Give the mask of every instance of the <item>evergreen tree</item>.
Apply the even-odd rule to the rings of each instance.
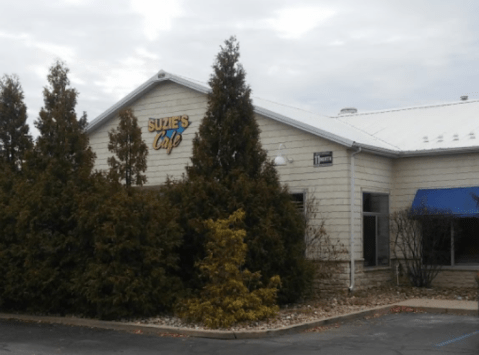
[[[117,158],[113,157],[108,158],[108,163],[110,167],[110,177],[115,181],[123,181],[128,188],[133,184],[141,186],[147,181],[146,177],[143,173],[147,170],[147,162],[146,158],[148,153],[148,149],[146,143],[142,140],[141,133],[141,129],[138,125],[138,121],[130,108],[120,111],[119,116],[120,120],[118,128],[109,132],[109,137],[110,141],[108,147],[109,151],[114,153]]]
[[[68,76],[69,69],[62,62],[58,61],[50,69],[48,77],[49,87],[44,87],[44,105],[41,109],[39,119],[34,122],[40,133],[35,148],[36,152],[37,168],[42,169],[51,169],[53,174],[63,182],[67,182],[68,178],[77,176],[81,179],[89,175],[93,167],[95,157],[89,146],[89,141],[85,131],[87,124],[86,112],[78,119],[75,111],[78,93],[74,88],[69,87],[70,83]]]
[[[6,162],[0,160],[0,306],[5,306],[6,300],[5,294],[9,286],[6,277],[11,269],[18,269],[14,262],[19,259],[13,257],[15,254],[15,250],[19,244],[15,230],[16,220],[18,213],[13,207],[15,198],[13,191],[13,187],[20,176],[13,171]],[[21,276],[21,273],[16,274]]]
[[[29,133],[29,127],[27,123],[26,105],[23,103],[24,97],[23,91],[20,83],[18,77],[14,75],[10,76],[5,75],[0,81],[0,159],[16,172],[24,158],[24,153],[32,147],[32,139]]]
[[[78,233],[77,219],[79,200],[91,184],[91,173],[94,162],[94,155],[89,146],[88,138],[84,130],[87,123],[85,114],[78,120],[75,111],[78,92],[69,86],[68,69],[62,62],[56,62],[50,69],[48,80],[49,85],[44,88],[44,105],[35,124],[40,133],[32,154],[27,155],[25,167],[25,178],[15,187],[18,198],[16,204],[18,213],[16,229],[22,248],[18,254],[23,270],[13,270],[9,278],[12,284],[21,271],[23,292],[17,294],[17,303],[39,308],[45,311],[64,312],[74,306],[77,300],[71,291],[74,280],[73,274],[82,267],[91,251],[91,236]]]
[[[16,232],[16,225],[18,216],[21,211],[15,207],[20,199],[15,192],[16,185],[21,182],[24,177],[20,170],[24,159],[26,155],[32,147],[32,139],[29,133],[29,128],[26,122],[26,107],[23,101],[24,95],[18,77],[13,75],[3,77],[0,81],[0,303],[7,307],[10,299],[15,299],[16,294],[22,282],[22,260],[18,256],[22,246],[21,241]]]
[[[208,109],[193,143],[192,165],[188,170],[188,176],[193,179],[197,176],[207,176],[219,180],[230,179],[244,173],[250,178],[258,177],[267,159],[266,153],[261,147],[259,139],[259,128],[255,119],[251,97],[251,90],[245,82],[245,72],[238,60],[240,55],[239,50],[239,45],[234,37],[226,42],[213,67],[214,72],[209,81],[212,90],[208,97]]]
[[[194,288],[200,288],[204,285],[195,270],[194,264],[204,259],[205,230],[203,221],[209,219],[225,219],[238,209],[243,209],[246,214],[242,227],[246,232],[245,240],[248,246],[245,265],[249,270],[261,272],[263,284],[276,275],[280,276],[282,283],[278,296],[279,302],[292,302],[299,297],[312,281],[312,267],[304,258],[305,245],[304,240],[305,230],[304,219],[292,203],[287,188],[281,186],[274,166],[261,146],[259,138],[260,131],[254,115],[250,89],[245,82],[245,73],[239,62],[239,47],[234,36],[225,42],[213,65],[214,72],[209,82],[212,90],[208,97],[208,109],[193,143],[192,165],[187,168],[187,175],[179,182],[168,181],[165,194],[182,209],[180,223],[185,229],[183,245],[181,251],[182,276]]]

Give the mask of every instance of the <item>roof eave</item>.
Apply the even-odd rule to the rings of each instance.
[[[428,150],[418,151],[404,151],[400,152],[399,157],[417,157],[424,156],[445,155],[449,155],[469,153],[479,153],[479,146],[473,146],[471,147],[445,148],[441,148]]]
[[[396,151],[377,147],[354,142],[352,148],[361,148],[363,153],[364,152],[391,158],[401,158],[414,157],[431,156],[450,155],[472,153],[479,153],[479,146],[470,147],[448,148],[432,149],[428,150],[414,151]]]
[[[97,117],[87,125],[86,130],[87,133],[91,133],[95,129],[101,125],[104,121],[106,121],[118,113],[122,109],[126,107],[139,97],[149,90],[158,83],[167,79],[163,78],[158,78],[159,73],[155,75],[149,79],[137,88]]]
[[[126,107],[156,85],[160,83],[168,80],[205,94],[211,91],[211,89],[199,84],[197,84],[188,80],[166,72],[162,70],[156,74],[115,104],[92,121],[88,125],[85,132],[90,133],[104,122],[117,114],[122,109]]]

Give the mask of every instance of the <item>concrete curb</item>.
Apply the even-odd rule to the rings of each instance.
[[[414,309],[414,311],[427,313],[444,314],[458,315],[471,316],[475,316],[479,315],[477,310],[464,309],[446,308],[434,307],[412,306],[402,306],[400,307],[410,308]]]
[[[61,317],[39,316],[0,313],[0,319],[42,323],[48,323],[95,328],[116,330],[144,334],[158,335],[163,334],[175,334],[187,336],[228,340],[237,339],[247,339],[264,338],[296,333],[316,327],[341,323],[362,319],[367,319],[381,316],[393,313],[412,312],[420,312],[442,314],[477,316],[477,310],[451,308],[429,307],[421,307],[397,304],[390,304],[392,305],[383,306],[338,316],[294,325],[282,328],[252,331],[232,331],[210,330],[201,330],[153,325],[105,321],[90,319],[70,317]]]

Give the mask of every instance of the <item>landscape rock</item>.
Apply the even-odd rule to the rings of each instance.
[[[411,298],[462,300],[467,299],[477,300],[478,288],[456,289],[447,289],[437,288],[431,289],[400,286],[385,286],[366,290],[360,290],[348,295],[340,294],[308,301],[304,303],[286,305],[280,309],[276,317],[260,321],[239,323],[221,330],[230,330],[234,331],[276,329],[288,326],[336,316],[359,311],[369,308],[392,304]],[[145,319],[131,319],[126,321],[141,324],[151,324],[190,329],[208,329],[201,324],[188,322],[171,314],[167,314]]]

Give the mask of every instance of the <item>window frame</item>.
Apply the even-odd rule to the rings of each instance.
[[[389,221],[390,199],[390,194],[383,192],[375,192],[367,190],[363,190],[361,193],[361,229],[363,254],[363,266],[365,269],[378,268],[386,268],[390,267],[391,263],[391,257],[390,234]],[[375,265],[365,265],[366,261],[364,257],[365,255],[365,248],[364,221],[364,217],[368,216],[375,216]],[[384,237],[387,241],[387,265],[379,265],[378,261],[379,259],[379,235],[380,237],[379,228],[379,217],[384,217],[388,222],[386,223],[387,227],[387,232]],[[366,194],[373,195],[385,196],[387,198],[386,211],[372,212],[368,211],[364,211],[364,207],[365,197]]]
[[[293,203],[297,204],[296,200],[295,202],[293,196],[294,195],[302,195],[302,208],[299,209],[304,216],[308,215],[307,214],[307,207],[306,203],[307,195],[307,189],[296,189],[290,188],[289,194],[292,199],[293,199]]]
[[[460,238],[459,232],[461,231],[461,227],[459,225],[463,219],[467,219],[465,218],[458,217],[451,220],[447,233],[449,233],[450,239],[449,249],[448,252],[450,256],[450,264],[441,264],[441,268],[464,268],[462,267],[469,268],[467,267],[474,268],[479,268],[479,262],[471,263],[457,262],[456,257],[456,243]],[[427,264],[423,262],[424,266]],[[475,218],[474,216],[470,218]]]

